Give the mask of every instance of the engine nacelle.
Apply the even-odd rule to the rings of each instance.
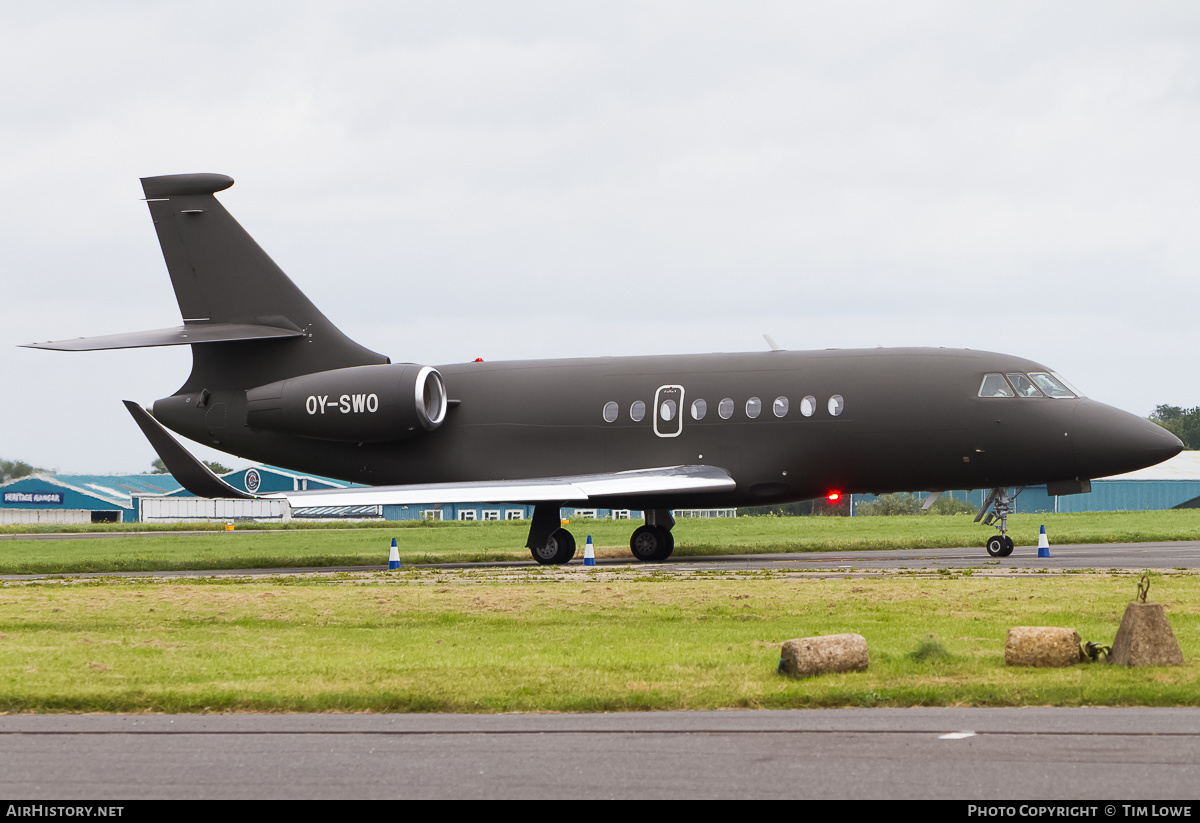
[[[304,375],[251,389],[246,394],[248,403],[247,424],[254,428],[317,439],[350,442],[386,442],[406,439],[438,428],[446,417],[447,399],[443,379],[435,368],[413,364],[359,366]]]

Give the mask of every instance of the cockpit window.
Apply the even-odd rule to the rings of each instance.
[[[1076,394],[1071,391],[1055,376],[1049,373],[1033,372],[1029,376],[1038,387],[1048,396],[1054,398],[1075,398]]]
[[[1064,386],[1069,391],[1077,398],[1084,398],[1085,396],[1078,388],[1059,374],[1055,372],[1050,372],[1051,376]]]
[[[979,392],[979,397],[1013,397],[1014,393],[1002,374],[998,373],[989,373],[984,376]]]
[[[1040,397],[1044,395],[1033,383],[1028,376],[1022,373],[1008,373],[1007,376],[1011,384],[1015,388],[1017,396],[1026,397]]]

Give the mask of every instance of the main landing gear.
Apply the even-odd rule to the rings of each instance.
[[[575,540],[570,531],[560,527],[551,534],[543,545],[531,549],[532,555],[538,563],[550,565],[562,565],[567,563],[574,557],[576,550]]]
[[[534,560],[543,565],[564,565],[574,557],[576,550],[575,537],[561,525],[559,506],[551,504],[535,505],[527,545]],[[644,562],[662,562],[669,558],[674,549],[674,540],[671,530],[676,523],[668,510],[646,510],[646,524],[636,529],[630,541],[631,550],[636,558]]]
[[[999,487],[991,491],[975,520],[978,524],[982,520],[984,525],[993,526],[998,518],[1000,525],[995,527],[1000,533],[990,538],[986,544],[986,549],[989,556],[998,558],[1010,556],[1014,549],[1014,541],[1007,534],[1007,517],[1011,510],[1010,504],[1025,488],[1020,489],[1010,499],[1007,487]]]
[[[575,539],[569,531],[561,527],[560,510],[558,504],[539,504],[535,506],[527,544],[534,560],[543,565],[564,565],[572,559],[576,550]]]
[[[646,515],[646,524],[635,530],[630,541],[631,552],[639,560],[645,562],[662,562],[669,558],[674,549],[674,539],[671,531],[675,521],[668,510],[647,510]]]

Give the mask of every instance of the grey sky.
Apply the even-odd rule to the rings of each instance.
[[[1192,362],[1198,336],[1191,318],[1200,285],[1200,8],[1193,3],[711,3],[689,2],[70,3],[6,4],[0,14],[7,46],[0,53],[0,246],[3,250],[0,454],[68,471],[137,471],[154,457],[118,400],[152,401],[177,389],[191,362],[187,349],[68,354],[17,349],[19,342],[173,326],[180,320],[138,182],[139,176],[202,171],[230,174],[238,184],[218,197],[304,291],[350,336],[394,359],[420,362],[762,349],[764,331],[789,349],[938,344],[1022,354],[1057,369],[1091,396],[1144,416],[1158,403],[1200,405]]]

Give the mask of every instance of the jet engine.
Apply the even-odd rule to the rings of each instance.
[[[442,376],[432,367],[413,364],[389,364],[360,366],[303,375],[247,390],[247,424],[253,428],[317,439],[350,442],[388,442],[406,439],[438,428],[444,420],[447,409],[447,397]]]

